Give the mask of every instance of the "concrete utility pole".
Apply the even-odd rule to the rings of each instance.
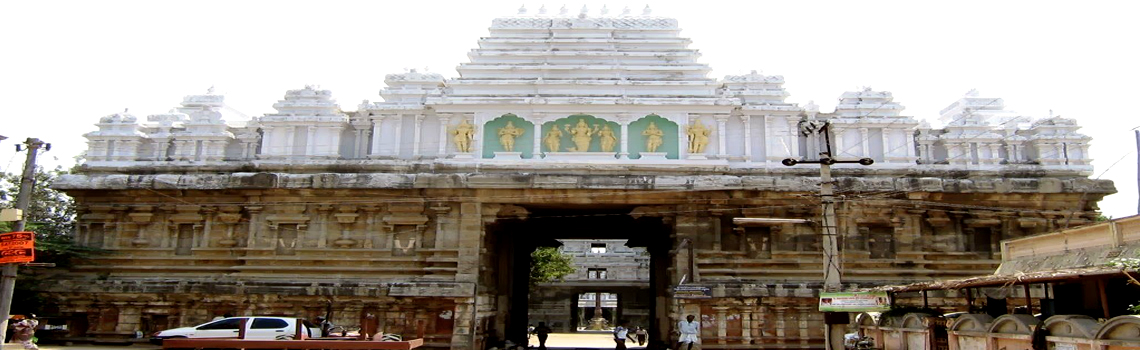
[[[791,166],[801,163],[820,164],[820,177],[821,185],[820,192],[822,211],[822,245],[824,260],[824,277],[823,292],[837,292],[842,290],[841,277],[841,261],[838,246],[837,218],[835,211],[835,204],[833,182],[831,175],[830,165],[841,163],[856,163],[866,166],[872,165],[874,161],[870,158],[864,158],[852,161],[842,161],[832,158],[829,129],[830,122],[809,119],[800,122],[799,127],[801,134],[805,136],[817,135],[823,139],[825,148],[819,152],[819,159],[814,161],[802,161],[790,158],[782,160],[782,165]],[[844,350],[843,342],[844,330],[843,326],[848,318],[846,313],[830,312],[825,312],[825,341],[827,350]]]
[[[26,214],[29,206],[34,186],[36,162],[36,157],[39,149],[46,144],[40,140],[35,138],[28,138],[24,143],[27,147],[27,156],[15,207]],[[0,339],[4,339],[7,331],[15,282],[18,270],[18,264],[14,263],[3,264],[2,271],[2,280],[0,280]],[[13,232],[24,231],[27,214],[22,216],[13,226]]]
[[[1140,125],[1132,129],[1135,135],[1137,148],[1137,190],[1138,194],[1137,207],[1137,213],[1140,214]]]

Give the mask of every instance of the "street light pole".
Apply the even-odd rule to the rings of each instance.
[[[28,152],[15,207],[26,214],[29,206],[32,192],[34,187],[36,160],[38,150],[47,144],[36,138],[28,138],[25,143]],[[14,290],[14,286],[18,270],[18,263],[9,263],[2,266],[2,280],[0,280],[0,339],[4,339],[8,328],[8,323]],[[14,223],[13,232],[24,231],[27,214],[22,216]]]
[[[820,194],[822,210],[822,244],[824,263],[824,277],[823,292],[837,292],[842,290],[841,275],[841,258],[838,247],[838,234],[833,183],[830,166],[839,163],[855,163],[866,166],[873,164],[873,159],[869,158],[842,161],[832,158],[829,129],[831,124],[827,121],[807,120],[802,120],[799,125],[800,133],[805,136],[820,135],[823,139],[825,148],[819,152],[820,159],[812,161],[805,161],[789,158],[782,161],[785,166],[793,166],[801,163],[820,164]],[[844,322],[838,322],[833,319],[846,320],[846,313],[834,318],[835,312],[825,312],[825,344],[827,350],[839,350],[843,349]]]

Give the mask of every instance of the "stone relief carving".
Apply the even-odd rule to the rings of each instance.
[[[474,126],[468,122],[468,120],[464,118],[459,125],[458,125],[450,132],[453,136],[453,142],[460,153],[466,153],[471,152],[471,145],[474,133]]]
[[[604,152],[613,152],[617,139],[613,131],[609,125],[604,125],[604,123],[602,127],[597,133],[599,137],[601,150]],[[595,125],[595,130],[597,127]]]
[[[515,127],[511,121],[508,121],[506,126],[501,128],[498,132],[500,139],[500,144],[506,152],[513,152],[514,150],[515,138],[524,134],[526,130]]]
[[[546,147],[548,152],[558,152],[562,136],[563,136],[562,132],[557,128],[557,125],[552,125],[551,129],[549,130],[543,138],[543,141]]]
[[[698,121],[694,121],[692,124],[685,128],[689,138],[688,153],[695,154],[703,153],[709,141],[709,136],[711,132],[704,124]]]
[[[575,145],[575,147],[570,148],[569,151],[574,152],[587,152],[591,141],[594,134],[596,134],[598,130],[598,125],[595,125],[592,130],[586,123],[584,119],[579,119],[577,124],[572,128],[567,124],[563,125],[565,130],[570,134]]]
[[[663,131],[656,126],[655,122],[650,122],[646,129],[642,133],[643,136],[646,136],[646,148],[647,152],[657,152],[657,149],[662,145],[663,141]]]

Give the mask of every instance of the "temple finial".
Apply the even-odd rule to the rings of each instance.
[[[538,14],[541,15],[545,15],[547,12],[545,5],[541,5],[539,11],[538,9]]]
[[[629,16],[631,12],[631,9],[627,6],[625,6],[622,11],[621,16]]]
[[[588,7],[585,5],[584,4],[580,10],[579,18],[584,18],[587,16],[588,12]]]
[[[609,10],[607,6],[605,5],[604,4],[600,11],[600,14],[603,16],[607,15],[609,12]]]
[[[643,10],[642,16],[647,16],[651,14],[652,12],[652,10],[648,4],[647,4]]]
[[[565,4],[560,8],[559,13],[561,15],[567,15],[568,13],[568,9]]]
[[[520,15],[524,15],[527,13],[527,9],[524,3],[518,10],[518,14]]]
[[[210,95],[214,94],[215,88],[212,84],[207,90],[207,94]]]

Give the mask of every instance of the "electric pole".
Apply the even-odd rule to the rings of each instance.
[[[786,166],[793,166],[800,163],[820,164],[820,194],[822,210],[822,246],[824,262],[824,282],[822,292],[838,292],[842,289],[841,278],[841,258],[838,247],[838,235],[833,184],[830,166],[834,164],[845,163],[856,163],[866,166],[873,164],[873,159],[869,158],[842,161],[832,158],[829,129],[831,124],[827,121],[822,121],[807,119],[799,123],[800,133],[805,136],[817,135],[823,139],[825,148],[819,151],[819,159],[812,161],[802,161],[790,158],[785,159],[781,162]],[[825,312],[825,342],[827,350],[843,350],[844,325],[848,323],[847,313]],[[815,147],[809,147],[809,152],[814,148],[818,147],[818,140],[814,140]],[[809,145],[814,143],[809,140]]]
[[[24,143],[27,148],[27,156],[15,207],[25,213],[14,223],[13,232],[19,232],[25,229],[26,214],[34,187],[36,163],[36,157],[39,149],[45,147],[50,150],[50,144],[46,144],[37,138],[28,138]],[[7,330],[18,267],[17,263],[2,264],[2,280],[0,280],[0,340],[5,338]],[[19,144],[16,149],[19,150]]]

